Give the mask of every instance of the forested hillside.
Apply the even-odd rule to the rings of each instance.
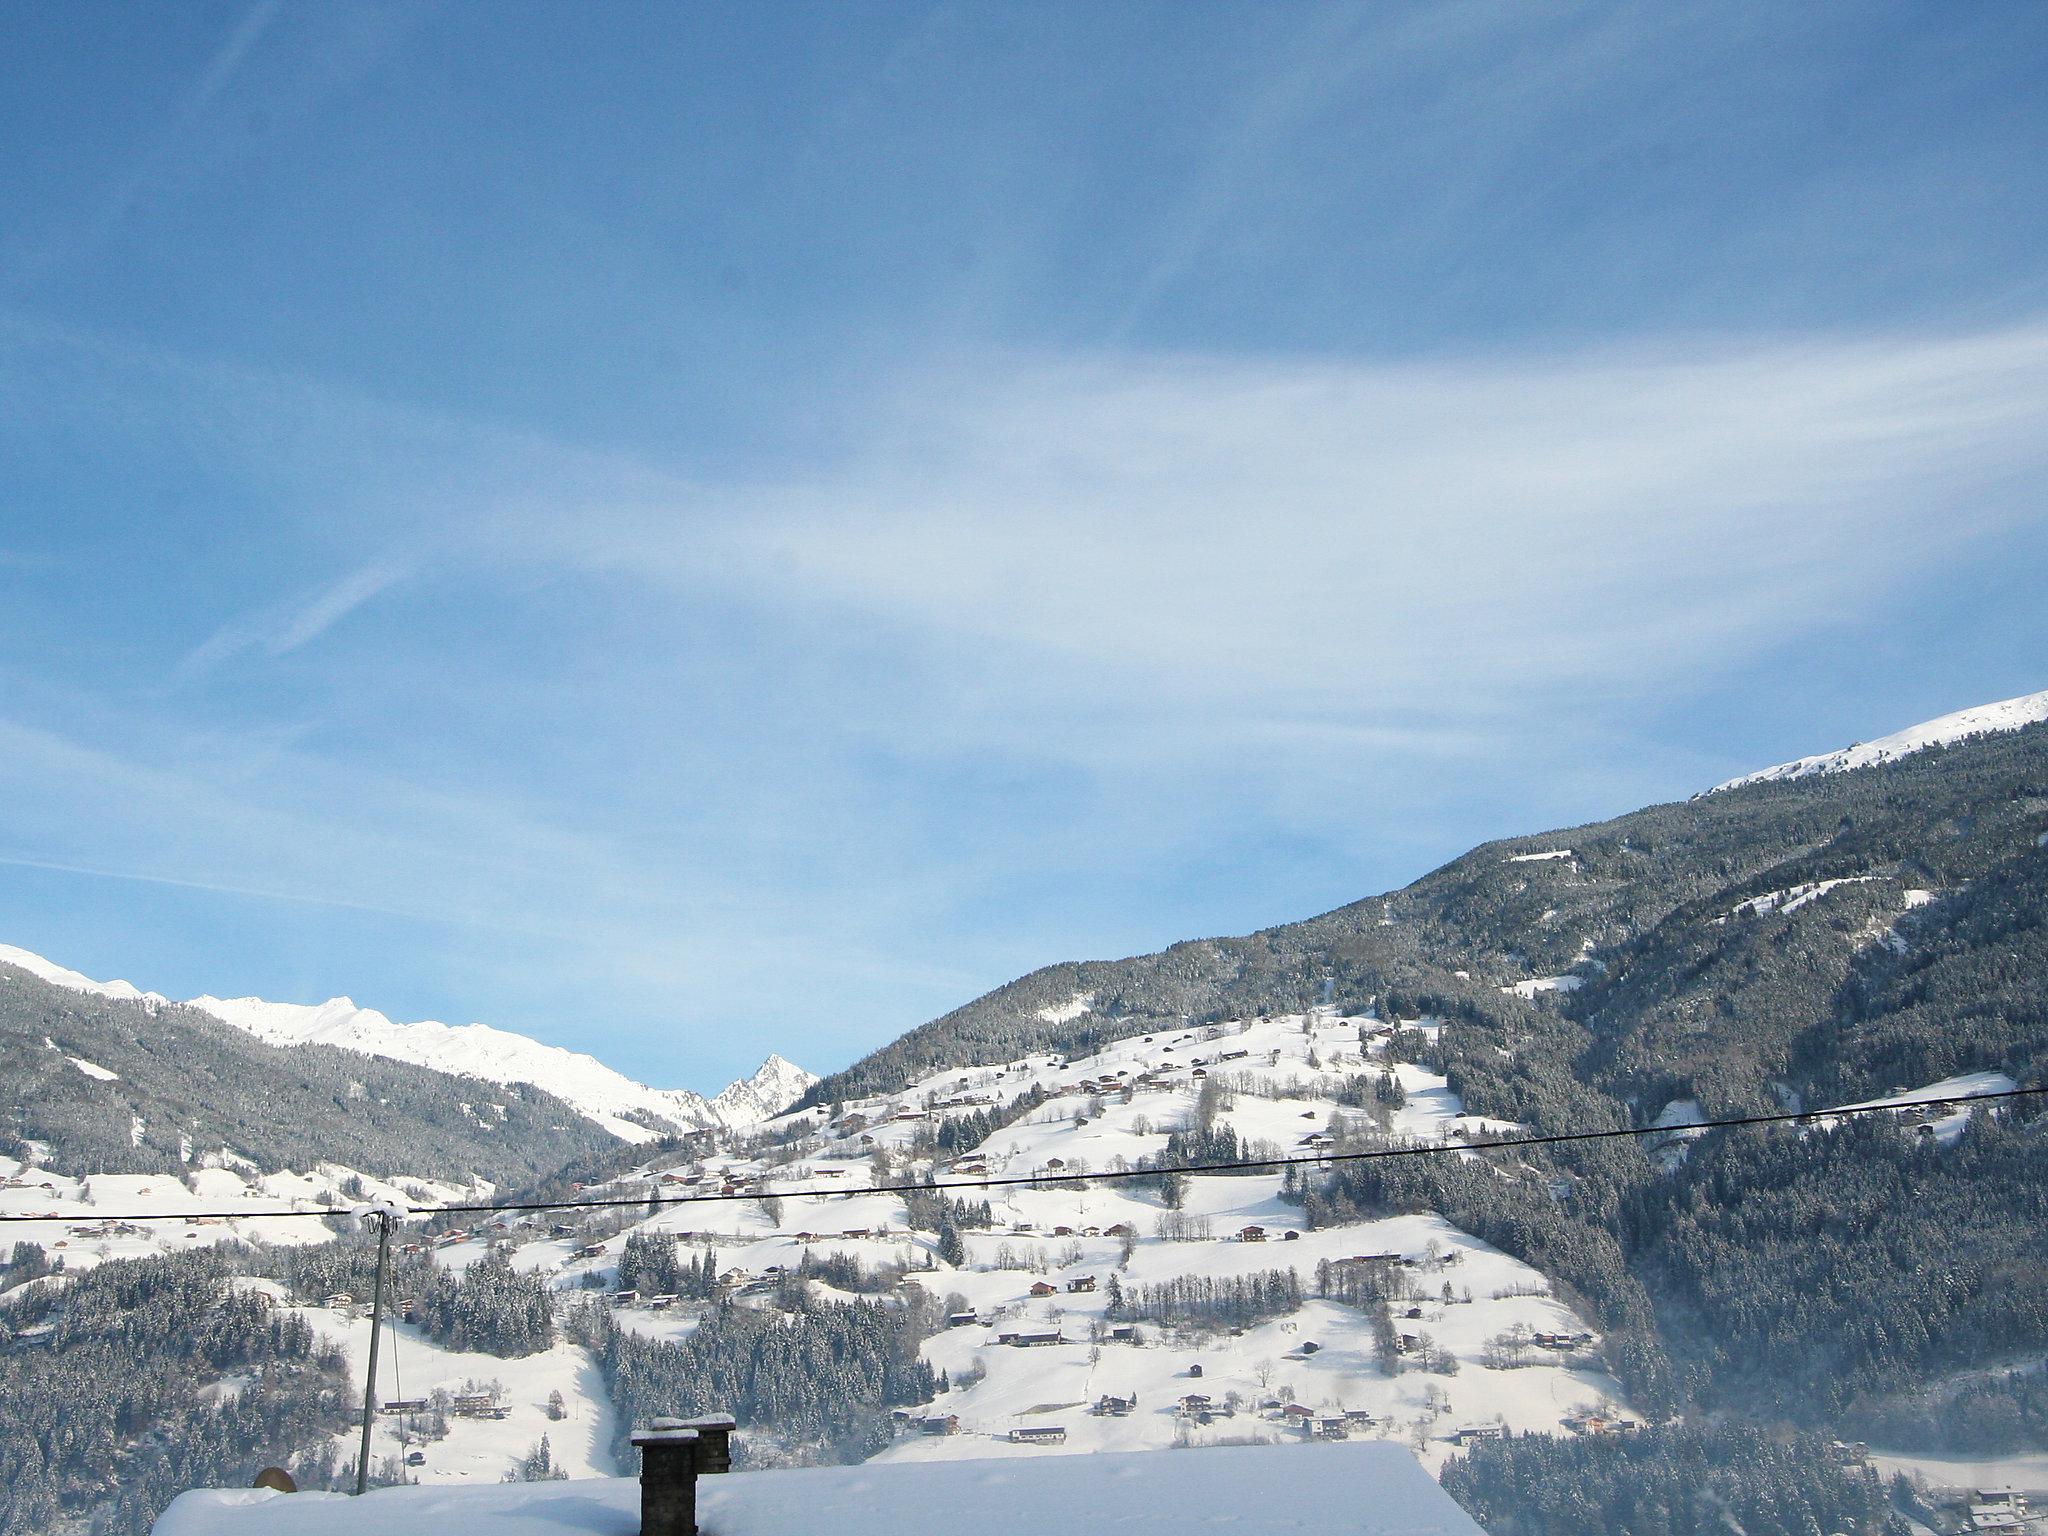
[[[50,984],[12,966],[0,965],[0,1151],[66,1173],[176,1173],[225,1154],[261,1170],[303,1169],[331,1161],[371,1174],[519,1184],[616,1144],[613,1138],[550,1094],[530,1087],[492,1084],[325,1046],[272,1047],[193,1008],[102,997]],[[37,1159],[25,1158],[30,1142],[48,1150]]]
[[[1901,1074],[2023,1050],[2045,999],[2039,955],[2044,874],[2039,838],[2048,827],[2048,726],[2034,726],[1850,772],[1744,786],[1578,828],[1483,845],[1401,890],[1241,938],[1199,939],[1131,960],[1066,963],[1036,971],[917,1029],[815,1085],[804,1102],[819,1105],[891,1087],[940,1068],[1052,1049],[1073,1051],[1140,1030],[1331,1002],[1348,1009],[1391,999],[1497,1031],[1519,1032],[1560,1011],[1578,1032],[1541,1053],[1530,1073],[1555,1065],[1651,1112],[1671,1097],[1698,1097],[1710,1110],[1776,1107],[1772,1083],[1800,1077],[1830,1091],[1881,1088]],[[1519,994],[1501,989],[1568,973],[1578,991]],[[1837,1026],[1852,1033],[1843,1050],[1822,1043]],[[1951,1014],[1967,1026],[1962,1041],[1950,1040]]]
[[[1481,847],[1400,891],[1253,936],[1040,971],[927,1025],[816,1087],[806,1108],[755,1125],[625,1146],[555,1099],[321,1047],[275,1049],[190,1009],[79,994],[0,970],[0,1058],[9,1068],[4,1154],[53,1173],[189,1174],[208,1159],[492,1181],[538,1201],[606,1200],[599,1211],[429,1217],[394,1257],[410,1371],[430,1352],[442,1397],[512,1373],[518,1443],[491,1418],[384,1423],[377,1457],[427,1446],[428,1478],[451,1478],[483,1446],[514,1475],[546,1475],[565,1446],[560,1381],[584,1468],[601,1471],[633,1418],[690,1409],[738,1411],[755,1460],[989,1453],[1017,1426],[1061,1413],[1077,1449],[1294,1433],[1292,1395],[1434,1454],[1475,1422],[1526,1432],[1451,1465],[1446,1483],[1503,1533],[1710,1530],[1730,1510],[1753,1532],[1890,1528],[1883,1487],[1827,1446],[1832,1437],[1987,1455],[2048,1449],[2040,1360],[2048,1353],[2048,1113],[2035,1106],[1687,1135],[1699,1118],[1846,1103],[1944,1082],[2039,1082],[2048,1042],[2048,725],[1840,773],[1762,781],[1603,823]],[[236,1477],[267,1434],[317,1477],[335,1462],[334,1351],[248,1299],[250,1282],[355,1348],[363,1326],[331,1297],[368,1289],[371,1245],[359,1234],[190,1259],[120,1259],[85,1232],[70,1275],[36,1249],[0,1271],[0,1364],[104,1406],[118,1428],[81,1473],[62,1424],[22,1397],[0,1405],[0,1451],[23,1475],[13,1529],[47,1529],[61,1506],[127,1529],[174,1479]],[[1445,1154],[1193,1179],[1155,1171],[1179,1163],[1429,1144]],[[1470,1150],[1492,1134],[1658,1126],[1657,1136],[1489,1154]],[[976,1201],[876,1187],[972,1173],[1031,1175]],[[180,1368],[199,1381],[250,1375],[256,1390],[189,1398],[162,1385]],[[1659,1426],[1624,1443],[1586,1426],[1594,1413]],[[1090,1167],[1142,1175],[1108,1188],[1072,1178]],[[133,1383],[116,1380],[114,1337],[141,1362]],[[10,1198],[46,1206],[60,1197],[21,1177]],[[1213,1397],[1176,1410],[1192,1365]]]
[[[234,1265],[224,1255],[206,1252],[109,1263],[57,1286],[31,1283],[8,1297],[0,1316],[25,1339],[0,1349],[0,1536],[29,1536],[86,1516],[107,1536],[143,1536],[164,1503],[188,1486],[244,1486],[259,1468],[298,1457],[302,1477],[318,1485],[335,1464],[326,1436],[345,1429],[350,1393],[340,1352],[320,1342],[302,1318],[278,1313],[266,1295],[236,1286]],[[0,1292],[23,1270],[0,1266]]]
[[[2039,1081],[2048,1046],[2048,728],[2039,724],[1846,772],[1746,785],[1597,824],[1483,846],[1399,891],[1245,938],[1198,941],[1132,960],[1052,966],[974,1001],[816,1085],[810,1101],[822,1105],[955,1064],[1035,1050],[1077,1051],[1135,1032],[1329,1001],[1344,1009],[1443,1021],[1422,1055],[1476,1113],[1554,1132],[1846,1102],[1980,1071]],[[1927,1383],[2048,1351],[2048,1300],[2038,1265],[2048,1119],[2018,1106],[1948,1142],[1883,1125],[1714,1137],[1692,1147],[1601,1143],[1523,1159],[1514,1180],[1444,1159],[1353,1167],[1303,1184],[1311,1221],[1431,1209],[1565,1281],[1608,1331],[1608,1351],[1638,1403],[1657,1412],[1720,1407],[1844,1430],[1925,1421]],[[1979,1412],[1980,1444],[2009,1447],[2029,1414],[2017,1400]]]

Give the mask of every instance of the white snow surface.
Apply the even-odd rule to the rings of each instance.
[[[1711,794],[1756,783],[1803,778],[1813,775],[1848,771],[1889,762],[1933,746],[1950,744],[1981,735],[2017,730],[2048,719],[2048,690],[1966,709],[1840,750],[1805,757],[1729,779],[1706,792]]]
[[[2012,1078],[2001,1071],[1985,1070],[1951,1077],[1897,1094],[1841,1107],[1852,1108],[1906,1106],[1930,1100],[2011,1092],[2020,1085]],[[1979,1106],[1958,1104],[1921,1111],[1907,1111],[1924,1114],[1935,1138],[1943,1145],[1952,1144],[1961,1134],[1970,1117]],[[1995,1112],[1997,1105],[1986,1106],[1987,1112]]]
[[[498,1382],[508,1416],[500,1421],[449,1417],[447,1437],[424,1445],[425,1464],[407,1469],[422,1485],[497,1483],[512,1462],[547,1436],[553,1463],[574,1478],[606,1478],[616,1470],[610,1450],[619,1426],[598,1365],[587,1350],[560,1337],[547,1350],[514,1359],[452,1349],[435,1342],[410,1324],[387,1320],[377,1382],[379,1401],[428,1397],[438,1390],[460,1393],[468,1382]],[[345,1348],[358,1394],[369,1341],[369,1319],[359,1307],[341,1313],[324,1307],[280,1308],[303,1317],[321,1337]],[[372,1465],[400,1456],[418,1441],[407,1439],[405,1417],[380,1411],[373,1428]],[[340,1461],[351,1462],[359,1445],[360,1417],[355,1427],[335,1437]],[[561,1392],[565,1416],[559,1421],[546,1417],[549,1392]],[[242,1282],[283,1301],[282,1289],[266,1281]]]
[[[1556,976],[1532,978],[1501,987],[1500,991],[1531,999],[1544,992],[1570,992],[1579,989],[1584,983],[1584,978],[1570,973]]]
[[[293,1244],[323,1242],[332,1235],[326,1222],[299,1218],[269,1219],[286,1213],[330,1210],[320,1199],[335,1200],[358,1180],[367,1197],[399,1204],[426,1204],[489,1196],[489,1184],[468,1187],[408,1176],[399,1185],[337,1164],[322,1164],[307,1173],[238,1171],[220,1167],[193,1167],[184,1174],[93,1174],[80,1179],[0,1156],[0,1213],[27,1219],[9,1225],[9,1240],[31,1241],[64,1258],[68,1272],[89,1268],[107,1259],[136,1258],[229,1241]],[[234,1216],[193,1221],[186,1216],[196,1210],[236,1211]],[[137,1216],[135,1221],[115,1222],[116,1217]]]
[[[1065,1004],[1036,1009],[1036,1017],[1050,1024],[1058,1025],[1081,1017],[1093,1007],[1094,993],[1081,993],[1075,995]]]
[[[1775,911],[1787,915],[1842,886],[1892,878],[1879,875],[1863,875],[1836,878],[1800,884],[1743,901],[1730,910],[1729,916],[1761,916]],[[1908,899],[1907,907],[1922,904]],[[1920,892],[1924,898],[1928,893]]]
[[[1521,863],[1540,862],[1572,858],[1574,850],[1568,848],[1511,855],[1505,862],[1512,863]]]
[[[1017,1459],[760,1471],[701,1478],[696,1488],[700,1525],[720,1536],[889,1536],[923,1525],[968,1520],[980,1536],[1036,1536],[1077,1526],[1129,1536],[1185,1536],[1191,1528],[1234,1536],[1483,1536],[1483,1530],[1436,1486],[1406,1449],[1382,1442],[1318,1446],[1214,1448],[1186,1454],[1048,1457],[1028,1465]],[[419,1532],[489,1530],[496,1536],[637,1536],[640,1492],[636,1480],[620,1478],[465,1488],[390,1488],[355,1499],[333,1494],[276,1494],[263,1490],[200,1490],[181,1495],[158,1519],[153,1536],[419,1536]]]
[[[58,965],[35,953],[10,945],[0,944],[0,962],[22,969],[54,985],[73,990],[120,1000],[164,1003],[169,1000],[158,994],[144,992],[125,980],[98,982],[80,973]]]
[[[671,1129],[744,1128],[781,1113],[816,1080],[810,1073],[773,1054],[752,1077],[735,1082],[711,1099],[690,1091],[653,1088],[622,1075],[593,1057],[482,1024],[452,1026],[432,1021],[400,1023],[342,996],[317,1005],[277,1003],[254,997],[223,999],[207,995],[190,1000],[189,1005],[273,1045],[322,1044],[505,1085],[528,1084],[548,1091],[629,1143],[655,1139],[663,1133],[634,1117],[650,1117]],[[142,992],[126,981],[100,983],[23,949],[0,944],[0,962],[12,964],[60,987],[118,999],[166,1003],[160,994]]]
[[[106,1082],[119,1081],[119,1074],[111,1070],[80,1057],[67,1055],[67,1061],[83,1074],[96,1080]]]

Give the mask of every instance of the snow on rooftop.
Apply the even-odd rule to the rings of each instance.
[[[1037,1536],[1078,1526],[1130,1536],[1185,1536],[1191,1526],[1224,1536],[1486,1536],[1402,1447],[1385,1441],[1328,1445],[1274,1446],[779,1470],[701,1478],[697,1484],[698,1519],[706,1536],[814,1536],[824,1526],[839,1536],[894,1536],[922,1522],[936,1526],[969,1511],[978,1536]],[[358,1499],[336,1494],[277,1494],[262,1490],[197,1490],[179,1497],[155,1523],[154,1536],[414,1536],[427,1531],[489,1529],[496,1536],[638,1536],[640,1491],[636,1479],[622,1478],[453,1488],[403,1487],[378,1490]]]
[[[1813,775],[1847,771],[1889,762],[1933,746],[1950,744],[1979,735],[2017,730],[2048,719],[2048,689],[2044,691],[1958,711],[1873,740],[1832,752],[1814,755],[1742,775],[1712,787],[1710,794],[1757,783],[1802,778]]]

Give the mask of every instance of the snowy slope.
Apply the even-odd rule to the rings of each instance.
[[[711,1251],[730,1303],[773,1308],[779,1276],[811,1258],[849,1257],[868,1270],[897,1265],[945,1311],[972,1315],[925,1341],[924,1358],[953,1385],[922,1412],[957,1416],[955,1433],[926,1435],[905,1424],[880,1462],[1024,1459],[1304,1439],[1289,1403],[1326,1417],[1350,1412],[1349,1441],[1393,1441],[1439,1467],[1460,1430],[1498,1426],[1555,1432],[1594,1411],[1629,1412],[1593,1332],[1535,1269],[1429,1213],[1305,1229],[1301,1207],[1283,1198],[1281,1175],[1191,1177],[1177,1212],[1150,1185],[1061,1183],[1061,1174],[1127,1166],[1165,1151],[1168,1133],[1195,1118],[1205,1082],[1220,1080],[1213,1115],[1258,1155],[1303,1156],[1331,1133],[1461,1146],[1460,1137],[1515,1127],[1468,1114],[1443,1077],[1387,1054],[1393,1022],[1323,1010],[1124,1038],[1085,1058],[1046,1054],[935,1073],[894,1093],[778,1117],[758,1129],[771,1143],[672,1166],[650,1163],[588,1193],[603,1199],[672,1201],[625,1232],[549,1235],[546,1218],[513,1219],[514,1266],[546,1274],[569,1296],[614,1286],[622,1246],[633,1232],[667,1235],[690,1260]],[[1224,1283],[1276,1270],[1295,1271],[1302,1304],[1237,1332],[1138,1324],[1131,1338],[1112,1335],[1111,1292],[1186,1278]],[[941,1179],[1041,1175],[1045,1182],[989,1189],[993,1227],[963,1230],[960,1263],[946,1261],[934,1230],[912,1230],[904,1197],[871,1186],[917,1180],[928,1171]],[[1375,1357],[1373,1313],[1315,1294],[1320,1277],[1360,1263],[1381,1265],[1415,1352],[1391,1372]],[[974,1145],[935,1158],[931,1140],[942,1122],[1031,1091],[1046,1099]],[[649,1338],[676,1340],[692,1331],[704,1304],[639,1297],[612,1309],[618,1327]],[[1392,1074],[1405,1097],[1381,1122],[1335,1097],[1360,1072]],[[1579,1341],[1500,1358],[1502,1340],[1540,1335]],[[1055,1331],[1064,1342],[1021,1349],[1001,1337],[1015,1329]],[[441,1251],[441,1263],[458,1266],[484,1250],[481,1236]],[[1194,1390],[1213,1396],[1215,1412],[1190,1416],[1178,1401]],[[1015,1431],[1054,1426],[1065,1433],[1056,1445],[1014,1438]],[[1103,1395],[1136,1399],[1128,1413],[1094,1412]],[[1264,1228],[1268,1241],[1243,1240],[1246,1227]]]
[[[627,1077],[591,1057],[482,1024],[453,1026],[431,1021],[400,1023],[344,997],[316,1005],[276,1003],[253,997],[227,999],[201,995],[188,1004],[273,1046],[321,1044],[501,1084],[531,1084],[554,1094],[624,1141],[645,1141],[674,1130],[747,1127],[782,1111],[816,1079],[779,1056],[770,1056],[755,1075],[731,1084],[712,1100],[691,1091],[652,1088]],[[102,996],[161,1005],[169,1000],[124,981],[100,983],[23,949],[0,944],[0,962],[14,965],[58,986]]]
[[[2018,730],[2048,719],[2048,690],[1952,713],[1870,741],[1832,752],[1810,756],[1742,775],[1717,785],[1706,793],[1715,793],[1757,783],[1802,778],[1818,774],[1841,772],[1886,763],[1933,746],[1951,744],[1978,735]]]
[[[1229,1536],[1485,1536],[1481,1528],[1432,1483],[1403,1448],[1385,1443],[1310,1448],[1237,1447],[1178,1457],[1098,1456],[1027,1465],[978,1461],[923,1467],[866,1465],[738,1473],[701,1479],[696,1487],[700,1523],[723,1536],[813,1536],[823,1528],[844,1536],[893,1536],[967,1519],[981,1536],[1032,1536],[1078,1528],[1136,1536],[1185,1536],[1192,1528]],[[414,1536],[423,1531],[489,1530],[501,1536],[632,1536],[641,1528],[638,1481],[619,1478],[472,1488],[391,1488],[355,1499],[329,1494],[277,1495],[264,1490],[201,1490],[182,1495],[158,1520],[153,1536]]]
[[[146,993],[124,980],[98,982],[19,947],[0,944],[0,962],[22,969],[55,986],[118,1000],[163,1004],[169,1000],[156,993]]]
[[[690,1130],[720,1123],[706,1099],[688,1091],[657,1090],[633,1081],[586,1054],[572,1052],[482,1024],[452,1026],[430,1021],[399,1023],[343,997],[318,1005],[273,1003],[254,997],[228,999],[200,996],[191,1005],[274,1045],[322,1044],[500,1083],[528,1083],[545,1088],[625,1140],[650,1140],[658,1133],[628,1116],[642,1116]]]

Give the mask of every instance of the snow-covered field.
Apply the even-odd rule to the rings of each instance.
[[[422,1484],[498,1482],[509,1466],[547,1436],[553,1463],[573,1478],[610,1477],[616,1473],[609,1450],[618,1426],[596,1364],[584,1348],[559,1340],[547,1351],[515,1359],[445,1349],[404,1323],[391,1322],[381,1346],[377,1387],[379,1403],[430,1398],[438,1390],[454,1395],[495,1383],[505,1418],[448,1417],[448,1436],[426,1444],[417,1435],[418,1416],[382,1413],[373,1431],[372,1465],[417,1449],[426,1460],[406,1470]],[[370,1323],[366,1314],[311,1307],[297,1309],[321,1336],[344,1345],[353,1363],[366,1360]],[[359,1430],[338,1437],[339,1461],[352,1462],[359,1445]],[[548,1399],[553,1391],[562,1394],[564,1418],[548,1418]],[[249,1283],[283,1300],[279,1289],[264,1282]]]
[[[1936,1490],[1964,1490],[2012,1488],[2036,1496],[2048,1496],[2048,1453],[2028,1453],[1997,1457],[1973,1457],[1939,1453],[1926,1454],[1899,1450],[1871,1449],[1870,1459],[1886,1476],[1901,1471],[1922,1477]]]
[[[423,1178],[381,1180],[337,1164],[323,1164],[309,1172],[254,1173],[225,1168],[198,1168],[185,1175],[98,1174],[75,1179],[9,1158],[0,1158],[0,1214],[50,1217],[5,1224],[5,1241],[35,1243],[74,1271],[111,1258],[137,1258],[231,1240],[279,1245],[325,1242],[334,1230],[317,1215],[345,1217],[350,1207],[366,1200],[422,1206],[489,1195],[489,1186],[465,1187]],[[232,1213],[193,1220],[182,1214],[197,1210]]]
[[[2006,1093],[2019,1087],[2015,1080],[2002,1071],[1980,1071],[1948,1078],[1897,1094],[1844,1106],[1850,1108],[1905,1106],[1940,1099]],[[1981,1106],[1956,1105],[1947,1108],[1927,1111],[1924,1123],[1931,1127],[1930,1133],[1943,1145],[1951,1145],[1960,1136],[1970,1117]],[[1985,1112],[1996,1113],[1996,1106],[1984,1106]]]
[[[1395,1441],[1437,1470],[1463,1430],[1560,1431],[1592,1413],[1630,1416],[1591,1328],[1551,1293],[1544,1275],[1428,1213],[1308,1230],[1277,1173],[1191,1176],[1175,1211],[1149,1183],[1073,1179],[1134,1168],[1194,1121],[1206,1089],[1215,1129],[1235,1132],[1249,1157],[1315,1158],[1359,1135],[1460,1148],[1460,1136],[1519,1128],[1469,1115],[1441,1077],[1387,1055],[1395,1022],[1321,1011],[1129,1038],[1082,1059],[1046,1054],[929,1076],[897,1093],[778,1117],[729,1151],[678,1164],[648,1164],[585,1192],[599,1199],[664,1201],[638,1223],[605,1238],[545,1234],[553,1216],[526,1216],[435,1251],[438,1262],[458,1270],[506,1238],[517,1269],[545,1274],[566,1297],[615,1288],[620,1252],[633,1232],[666,1234],[687,1258],[714,1251],[724,1295],[768,1307],[778,1278],[815,1254],[898,1268],[954,1319],[923,1346],[951,1389],[906,1415],[882,1461],[949,1462],[1344,1437]],[[379,1422],[377,1456],[424,1449],[423,1482],[495,1482],[546,1434],[555,1462],[574,1476],[607,1474],[616,1424],[593,1362],[569,1343],[520,1361],[449,1352],[401,1325],[379,1368],[382,1401],[501,1383],[504,1419],[453,1418],[448,1438],[420,1448],[399,1416]],[[194,1203],[299,1210],[339,1196],[349,1169],[258,1176],[213,1168],[181,1180],[118,1175],[75,1182],[0,1163],[0,1209],[190,1210]],[[1302,1304],[1241,1328],[1192,1329],[1111,1314],[1113,1295],[1186,1278],[1219,1283],[1292,1269]],[[325,1236],[323,1222],[264,1222],[254,1214],[200,1228],[168,1216],[111,1230],[75,1219],[21,1231],[79,1264],[239,1235],[300,1242]],[[904,1197],[875,1185],[914,1182],[927,1174],[959,1187],[950,1196],[990,1206],[991,1227],[963,1230],[959,1263],[947,1262],[932,1231],[911,1231]],[[1370,1312],[1317,1295],[1319,1278],[1361,1263],[1395,1283],[1399,1370],[1388,1373]],[[704,1304],[641,1298],[613,1310],[620,1327],[650,1338],[681,1339],[695,1326]],[[937,1154],[932,1140],[948,1120],[1009,1105],[1029,1089],[1044,1101],[975,1145]],[[1398,1081],[1404,1102],[1372,1116],[1339,1098],[1361,1075]],[[1977,1072],[1873,1103],[2009,1089],[2003,1074]],[[359,1317],[315,1308],[307,1314],[361,1362],[369,1325]],[[1667,1156],[1681,1157],[1698,1104],[1666,1105]],[[410,1191],[365,1178],[365,1195],[414,1203]],[[1944,1143],[1960,1132],[1967,1108],[1933,1121]],[[565,1418],[546,1418],[549,1393],[561,1393]]]

